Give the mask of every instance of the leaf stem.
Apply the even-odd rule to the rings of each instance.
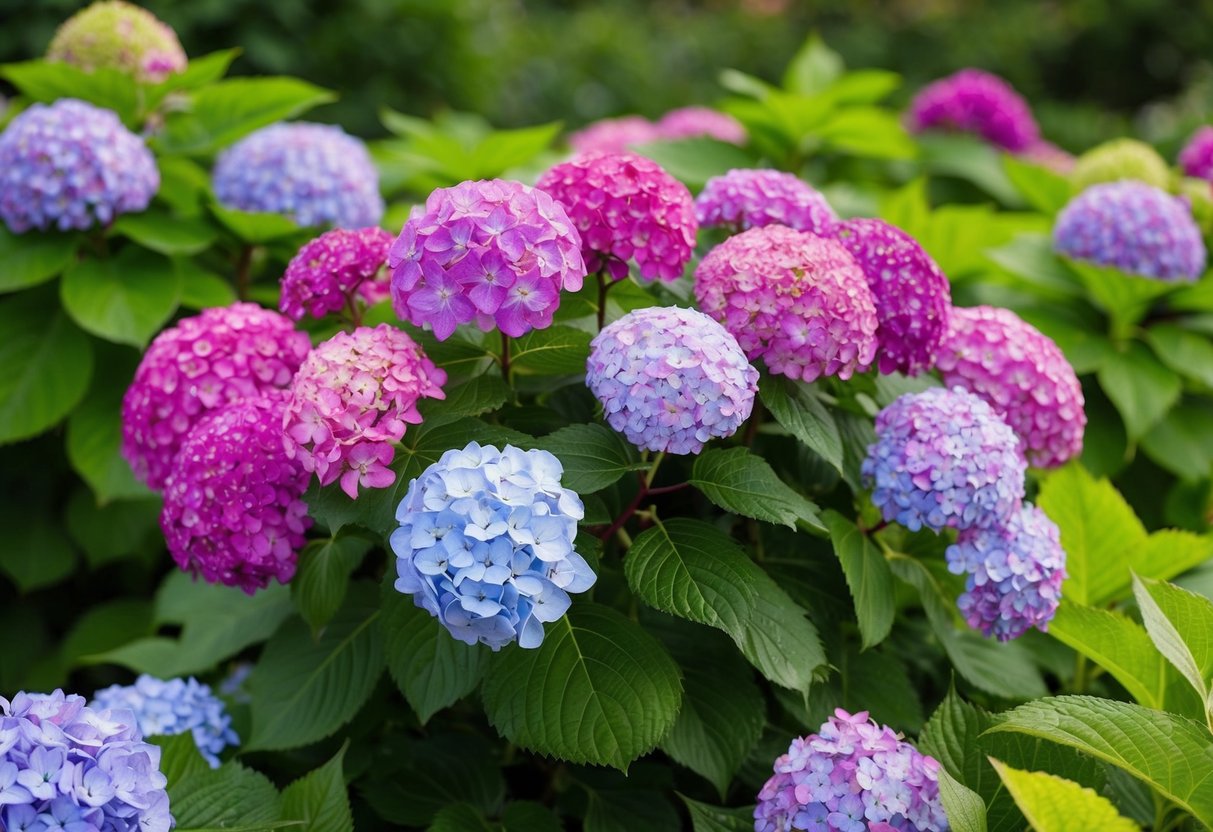
[[[634,497],[604,533],[599,536],[601,540],[607,541],[623,530],[624,525],[634,516],[645,499],[654,495],[673,493],[689,486],[689,482],[655,488],[651,485],[656,475],[658,469],[666,454],[662,452],[655,456],[647,472],[638,472],[638,489]],[[629,537],[627,545],[631,546]]]
[[[242,301],[247,301],[249,297],[250,283],[250,271],[254,246],[246,244],[242,248],[236,263],[235,286],[238,298]]]
[[[597,327],[599,331],[604,327],[606,315],[607,299],[608,292],[612,285],[612,281],[607,281],[605,264],[596,274],[598,282],[598,306],[596,311],[597,319]]]
[[[500,362],[503,380],[509,385],[511,380],[510,377],[511,370],[510,361],[511,338],[503,332],[501,333],[502,347]]]
[[[764,415],[764,408],[760,397],[755,396],[753,407],[743,438],[743,444],[747,447],[752,447]]]

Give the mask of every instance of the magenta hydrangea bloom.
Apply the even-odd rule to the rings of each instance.
[[[704,227],[724,225],[740,230],[776,224],[825,236],[830,233],[839,218],[822,194],[794,174],[769,169],[735,169],[709,180],[695,201],[698,223]]]
[[[817,832],[868,832],[876,830],[901,830],[905,832],[945,832],[949,829],[938,787],[939,762],[903,741],[900,734],[869,719],[867,711],[853,714],[838,708],[817,733],[794,739],[787,752],[774,762],[774,773],[758,794],[754,814],[756,832],[788,832],[792,830],[813,830]]]
[[[884,375],[897,371],[910,375],[917,375],[933,366],[937,350],[946,330],[951,301],[949,282],[936,263],[911,236],[900,229],[878,219],[853,219],[837,225],[833,234],[852,255],[864,273],[874,298],[878,322],[877,367]]]
[[[731,436],[750,415],[760,373],[750,365],[733,335],[706,314],[690,309],[656,307],[633,311],[604,328],[592,341],[586,383],[603,406],[607,422],[633,444],[645,450],[678,454],[698,454],[710,438]]]
[[[1213,126],[1204,125],[1195,132],[1181,151],[1178,158],[1178,163],[1186,176],[1213,181]]]
[[[390,287],[384,269],[394,237],[388,232],[376,226],[354,230],[336,229],[327,232],[304,245],[290,262],[281,281],[280,311],[297,322],[306,315],[321,319],[328,314],[348,310],[357,318],[356,307],[361,304],[372,305],[389,297]]]
[[[474,321],[484,332],[496,327],[513,338],[551,325],[562,290],[577,291],[582,287],[586,269],[580,251],[581,239],[564,208],[544,191],[509,180],[466,181],[454,187],[433,190],[423,207],[417,206],[390,250],[391,294],[396,315],[418,326],[429,324],[439,341],[448,338],[460,324]]]
[[[1012,152],[1022,152],[1040,140],[1039,128],[1027,102],[1002,78],[978,69],[968,68],[932,83],[921,90],[911,104],[908,115],[908,128],[915,133],[938,128],[976,134],[992,144]]]
[[[699,137],[707,137],[741,146],[747,142],[747,131],[735,118],[707,107],[689,106],[668,111],[656,124],[656,130],[660,139],[667,140],[675,140]]]
[[[1197,280],[1206,266],[1206,249],[1199,229],[1186,202],[1159,189],[1141,182],[1126,180],[1095,185],[1085,190],[1069,202],[1058,216],[1053,232],[1054,248],[1060,255],[1160,280]]]
[[[187,436],[166,480],[160,524],[172,557],[182,569],[209,582],[238,587],[250,595],[274,579],[285,585],[295,573],[298,551],[305,542],[304,533],[311,523],[303,497],[310,477],[299,459],[290,459],[284,447],[282,423],[286,412],[285,395],[277,392],[232,404],[205,416]]]
[[[695,294],[701,308],[728,328],[751,360],[763,359],[769,371],[809,382],[826,375],[846,379],[871,367],[877,347],[877,315],[871,291],[861,269],[843,246],[836,241],[777,225],[748,230],[723,241],[701,261],[695,273]]]
[[[361,327],[350,333],[341,332],[313,349],[294,378],[283,423],[288,456],[299,459],[305,471],[315,472],[322,486],[340,479],[341,487],[353,500],[358,497],[358,488],[385,488],[395,483],[396,473],[387,467],[394,458],[395,444],[401,440],[408,424],[419,424],[422,420],[416,404],[423,398],[442,399],[446,373],[434,365],[408,334],[385,323],[373,328]]]
[[[1061,545],[1058,526],[1040,509],[1029,503],[1013,514],[1005,525],[989,529],[971,529],[961,532],[956,544],[948,547],[946,554],[949,570],[955,574],[967,574],[966,588],[956,601],[968,625],[1003,642],[1017,638],[1033,627],[1045,632],[1060,603],[1062,585],[1066,577],[1066,554]]]
[[[122,453],[139,479],[153,489],[162,489],[173,459],[187,434],[207,411],[278,389],[285,389],[311,347],[307,334],[296,331],[289,319],[251,303],[237,303],[227,307],[208,309],[160,333],[148,348],[124,397],[122,408]]]
[[[1081,454],[1086,421],[1083,392],[1075,372],[1056,343],[1009,310],[985,306],[952,309],[948,330],[935,363],[946,386],[961,386],[987,401],[1021,438],[1021,448],[1030,464],[1041,467],[1055,467]]]
[[[555,166],[540,177],[536,187],[546,191],[565,208],[581,234],[583,256],[590,272],[606,271],[617,280],[627,276],[629,259],[636,261],[643,279],[673,281],[681,277],[695,245],[697,228],[692,197],[686,187],[654,162],[636,155],[593,153]]]
[[[655,141],[661,138],[657,125],[642,116],[633,115],[596,121],[579,130],[569,134],[568,143],[575,153],[580,155],[598,152],[613,153],[624,153],[633,145]]]

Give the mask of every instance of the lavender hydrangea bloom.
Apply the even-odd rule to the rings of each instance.
[[[597,577],[574,547],[578,521],[585,515],[579,495],[561,486],[562,465],[547,451],[483,446],[473,441],[461,450],[450,450],[412,482],[395,515],[401,525],[389,539],[397,558],[396,590],[413,596],[415,604],[439,619],[455,638],[468,644],[484,643],[495,651],[515,640],[524,648],[539,647],[544,637],[543,624],[560,619],[571,604],[570,594],[587,591]]]
[[[192,678],[163,680],[142,673],[133,684],[125,686],[115,684],[96,693],[90,707],[98,710],[126,710],[135,714],[139,729],[144,736],[172,736],[190,731],[202,755],[214,769],[220,765],[219,756],[226,747],[239,745],[239,738],[231,727],[231,720],[222,701],[211,693],[211,688]]]
[[[1041,138],[1039,128],[1027,102],[1002,78],[978,69],[968,68],[929,84],[918,93],[911,104],[907,119],[909,129],[916,133],[938,128],[976,134],[990,143],[1014,153],[1023,152],[1037,144]]]
[[[31,229],[87,230],[98,224],[108,224],[120,214],[143,211],[159,188],[160,179],[154,158],[142,139],[124,127],[115,113],[75,99],[61,99],[50,105],[34,104],[13,119],[0,135],[0,217],[12,232],[20,234]]]
[[[821,235],[829,233],[839,218],[823,195],[810,185],[793,174],[777,170],[755,169],[734,169],[721,176],[710,178],[694,203],[699,224],[704,227],[726,225],[740,230],[776,224]]]
[[[1186,176],[1196,178],[1213,181],[1213,126],[1206,125],[1199,128],[1180,152],[1178,159],[1179,164]]]
[[[876,416],[877,441],[870,446],[860,471],[866,484],[875,488],[871,498],[887,522],[895,521],[914,532],[924,527],[938,532],[945,528],[994,527],[1006,522],[1024,498],[1026,463],[1018,448],[1019,438],[986,401],[958,387],[933,389],[901,396]]]
[[[220,154],[213,171],[213,186],[216,197],[224,206],[243,211],[276,213],[287,216],[303,226],[335,225],[346,229],[377,225],[384,214],[384,203],[378,189],[378,173],[363,142],[335,126],[298,122],[276,124],[257,130]]]

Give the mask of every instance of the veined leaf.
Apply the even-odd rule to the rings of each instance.
[[[1120,815],[1110,801],[1093,791],[1069,780],[1044,772],[1021,771],[994,760],[993,765],[1017,804],[1036,832],[1088,832],[1093,829],[1102,832],[1140,832],[1140,827],[1132,821]]]
[[[813,503],[786,485],[763,459],[750,453],[747,448],[708,449],[696,457],[690,482],[714,503],[722,508],[750,518],[823,533],[825,528]]]

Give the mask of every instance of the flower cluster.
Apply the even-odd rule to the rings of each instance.
[[[581,240],[564,208],[543,191],[509,180],[468,181],[451,188],[433,190],[423,207],[416,207],[390,250],[391,296],[397,316],[418,326],[428,323],[439,340],[447,339],[459,324],[474,321],[484,331],[495,326],[511,338],[549,326],[560,301],[560,290],[578,291],[587,272],[580,252]]]
[[[864,275],[849,253],[836,241],[773,224],[734,235],[708,253],[696,268],[694,292],[701,308],[726,326],[751,360],[763,359],[771,372],[812,381],[823,375],[848,379],[854,372],[867,370],[873,362],[877,346],[877,316],[873,298]]]
[[[1016,639],[1033,626],[1044,631],[1057,610],[1066,573],[1066,553],[1061,547],[1058,527],[1037,507],[1026,502],[1003,526],[989,529],[969,529],[960,533],[956,544],[949,546],[946,555],[950,572],[967,575],[966,588],[956,601],[969,626],[1001,641]]]
[[[582,252],[589,272],[607,271],[616,279],[627,277],[629,260],[635,260],[644,279],[672,281],[681,277],[695,245],[697,229],[693,199],[686,187],[654,162],[636,155],[592,153],[555,166],[540,177],[536,187],[546,191],[563,206],[581,234]]]
[[[706,107],[690,106],[668,111],[656,124],[658,138],[662,140],[676,140],[700,137],[706,137],[733,144],[744,145],[747,139],[746,130],[737,120],[728,115]]]
[[[568,135],[569,146],[579,155],[597,152],[612,153],[627,153],[632,146],[657,141],[705,137],[740,145],[747,141],[746,129],[730,116],[705,107],[689,106],[667,112],[659,121],[653,122],[641,116],[635,115],[600,120]]]
[[[1136,181],[1122,181],[1092,186],[1070,201],[1057,218],[1053,233],[1054,247],[1057,252],[1071,258],[1161,280],[1195,280],[1205,271],[1206,249],[1199,230],[1186,203],[1154,187]]]
[[[793,174],[769,169],[735,169],[709,180],[695,201],[698,223],[705,227],[724,225],[740,230],[776,224],[821,235],[828,235],[839,218],[821,193]]]
[[[1166,191],[1171,185],[1171,172],[1166,162],[1152,146],[1141,141],[1129,138],[1119,138],[1104,143],[1085,152],[1077,159],[1070,176],[1071,184],[1075,191],[1082,191],[1096,184],[1125,180],[1136,180]]]
[[[854,219],[838,224],[833,235],[852,255],[866,277],[874,299],[878,323],[877,365],[880,372],[886,374],[897,371],[914,376],[930,368],[946,329],[951,302],[950,286],[946,277],[935,262],[912,237],[896,227],[877,219]]]
[[[0,697],[0,828],[11,832],[113,830],[128,832],[167,832],[173,825],[166,788],[167,778],[160,772],[161,748],[145,742],[130,711],[87,708],[85,698],[56,690],[53,694],[17,693],[11,701]]]
[[[298,459],[307,472],[315,472],[322,486],[340,479],[342,489],[354,500],[358,495],[358,487],[385,488],[395,482],[395,473],[386,466],[394,459],[394,443],[401,441],[407,425],[422,422],[416,405],[423,397],[442,399],[446,374],[432,363],[408,334],[385,323],[373,328],[361,327],[350,333],[341,332],[313,349],[292,382],[284,423],[288,456]]]
[[[48,48],[47,59],[71,64],[90,72],[100,68],[115,69],[147,82],[161,82],[170,74],[183,71],[187,64],[187,57],[174,31],[147,10],[120,0],[100,0],[72,16],[58,28]]]
[[[250,303],[237,303],[227,307],[208,309],[160,333],[148,348],[125,395],[122,407],[122,453],[139,479],[157,491],[162,488],[173,459],[189,431],[208,410],[258,396],[267,391],[286,388],[311,347],[307,334],[295,331],[290,320]]]
[[[1040,140],[1040,131],[1028,104],[1005,80],[981,70],[969,68],[929,84],[918,93],[911,104],[908,116],[908,126],[914,133],[939,128],[976,134],[992,144],[1012,152],[1026,151]]]
[[[607,422],[640,449],[686,455],[699,453],[710,438],[731,436],[750,415],[757,390],[758,371],[750,365],[736,339],[715,320],[695,310],[675,308],[649,308],[631,312],[603,329],[592,341],[586,383],[603,406]]]
[[[1213,181],[1213,126],[1205,125],[1198,129],[1179,153],[1178,162],[1186,176]]]
[[[218,756],[226,747],[239,745],[239,738],[231,727],[231,720],[222,701],[211,693],[210,686],[198,683],[195,678],[163,680],[142,673],[132,685],[114,685],[96,692],[90,706],[96,710],[125,710],[134,713],[140,731],[145,737],[176,735],[190,731],[202,755],[213,768],[221,765]]]
[[[1025,494],[1026,463],[1019,451],[1019,438],[988,403],[962,388],[932,388],[922,392],[903,395],[882,410],[875,421],[877,441],[871,445],[860,470],[865,483],[873,489],[872,500],[886,521],[895,521],[915,532],[924,527],[936,532],[946,528],[994,527],[1004,522],[1019,506]]]
[[[896,832],[946,832],[949,828],[940,796],[938,782],[939,762],[920,752],[888,727],[871,721],[867,712],[851,714],[839,708],[815,734],[793,740],[787,752],[774,762],[774,774],[762,787],[754,810],[755,832],[789,832],[796,829],[817,832]]]
[[[474,441],[461,450],[450,450],[414,480],[396,513],[400,526],[389,539],[398,559],[396,590],[413,595],[415,604],[439,619],[455,638],[470,644],[481,642],[496,650],[515,640],[524,648],[539,647],[544,637],[543,624],[560,619],[571,604],[570,593],[585,592],[597,578],[585,560],[573,549],[578,523],[585,513],[579,495],[561,486],[562,464],[547,451],[482,446]]]
[[[1086,419],[1082,388],[1071,365],[1054,342],[1008,309],[983,306],[952,309],[948,330],[935,364],[946,386],[963,387],[987,401],[1018,435],[1028,463],[1041,467],[1056,467],[1081,453]]]
[[[357,303],[372,305],[388,297],[389,287],[384,271],[393,236],[377,226],[354,230],[336,229],[327,232],[304,245],[289,263],[281,282],[280,311],[297,322],[306,315],[316,318],[344,310],[354,310]]]
[[[213,170],[213,189],[218,200],[229,208],[244,211],[282,214],[305,226],[335,225],[346,229],[377,225],[384,214],[384,203],[378,189],[378,173],[363,142],[335,126],[299,122],[275,124],[255,131],[220,154]]]
[[[115,113],[78,100],[63,98],[50,105],[34,104],[13,118],[0,136],[0,217],[14,234],[32,229],[86,230],[98,224],[106,225],[121,214],[145,210],[159,187],[160,179],[154,158],[141,139],[124,127]]]
[[[248,595],[268,585],[272,578],[286,584],[295,572],[297,556],[310,522],[303,496],[310,478],[300,461],[289,459],[283,445],[284,395],[279,393],[232,404],[204,417],[189,434],[173,462],[166,482],[160,523],[171,555],[181,568],[209,582],[241,587]]]
[[[1034,143],[1020,154],[1021,158],[1064,176],[1068,176],[1076,164],[1076,159],[1071,153],[1052,143],[1042,139]]]

